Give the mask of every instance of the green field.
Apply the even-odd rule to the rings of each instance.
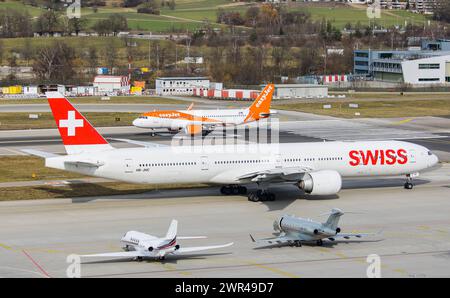
[[[44,159],[30,156],[7,156],[5,157],[0,157],[0,182],[12,182],[19,181],[40,180],[63,179],[70,179],[83,177],[82,175],[44,167]]]
[[[322,7],[306,6],[308,7],[296,8],[292,10],[305,10],[309,12],[313,20],[319,21],[325,18],[333,23],[334,26],[342,29],[348,22],[354,25],[360,22],[362,26],[368,26],[370,20],[367,16],[365,8],[343,7]],[[406,20],[408,23],[419,24],[423,24],[428,22],[429,18],[421,14],[417,14],[406,11],[398,10],[383,10],[380,19],[376,19],[374,22],[385,27],[390,27],[395,25],[404,26]]]
[[[387,118],[408,117],[431,116],[450,116],[450,99],[431,99],[429,100],[380,100],[374,101],[366,100],[362,101],[354,100],[338,100],[330,101],[331,109],[324,109],[323,106],[327,102],[313,103],[295,103],[281,104],[277,103],[271,107],[275,109],[290,110],[346,118]],[[350,108],[348,103],[355,103],[360,106],[357,108]],[[355,115],[355,113],[360,113],[360,115]]]
[[[36,17],[34,16],[39,16],[44,10],[38,7],[34,7],[29,5],[25,5],[19,1],[7,1],[3,2],[0,2],[0,9],[14,9],[22,12],[27,11],[31,16]]]
[[[106,19],[112,15],[119,14],[125,15],[128,21],[128,25],[131,30],[141,30],[155,32],[182,32],[187,30],[193,31],[201,27],[204,20],[207,19],[213,24],[216,20],[216,12],[223,4],[225,9],[244,11],[244,6],[229,0],[180,0],[176,2],[176,10],[171,10],[167,7],[161,7],[161,15],[140,14],[136,12],[136,8],[112,7],[99,7],[96,13],[92,8],[81,8],[81,17],[86,19],[89,27],[99,20]],[[22,4],[21,2],[15,1],[8,1],[4,2],[0,2],[0,9],[5,8],[11,8],[19,10],[26,10],[34,17],[40,15],[44,10],[40,8]],[[219,26],[217,23],[213,25]]]
[[[91,26],[100,19],[105,19],[112,15],[120,13],[127,17],[129,28],[133,30],[142,30],[156,32],[191,31],[201,27],[204,20],[208,20],[215,26],[220,26],[216,23],[216,15],[219,8],[241,12],[243,14],[252,3],[234,2],[230,0],[177,0],[175,10],[172,10],[167,7],[161,7],[161,16],[142,14],[138,14],[135,8],[111,7],[113,6],[99,7],[97,12],[95,13],[92,8],[82,8],[81,13],[82,17],[88,20],[88,25]],[[333,25],[342,29],[348,22],[354,25],[359,22],[364,26],[369,25],[369,19],[366,14],[366,6],[323,5],[319,5],[299,3],[290,3],[288,9],[294,11],[302,10],[307,11],[311,14],[313,20],[319,21],[325,19],[333,23]],[[381,18],[374,21],[378,24],[387,27],[395,25],[405,26],[405,22],[416,24],[426,24],[430,17],[401,10],[383,10]],[[10,1],[0,2],[0,8],[11,8],[28,11],[33,16],[37,16],[42,13],[43,9],[22,4],[20,1]]]
[[[39,115],[39,119],[29,119],[29,113],[0,113],[0,130],[34,129],[45,128],[56,128],[53,116],[50,112],[45,113],[33,113]],[[120,126],[129,126],[135,118],[140,115],[137,113],[129,113],[119,112],[115,113],[111,112],[105,113],[88,112],[83,114],[95,127]]]
[[[141,193],[159,189],[184,188],[192,188],[205,187],[205,185],[197,184],[190,185],[174,184],[149,185],[141,184],[133,184],[118,182],[105,182],[96,184],[86,183],[78,183],[74,184],[53,186],[49,185],[14,187],[0,187],[0,201],[17,200],[24,200],[77,197],[88,196],[113,195]],[[86,177],[79,174],[44,167],[44,159],[30,156],[8,156],[6,157],[0,157],[0,182],[10,182],[40,180],[61,180],[76,179]]]

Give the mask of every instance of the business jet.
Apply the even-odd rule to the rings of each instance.
[[[205,236],[177,237],[177,227],[178,223],[177,220],[172,220],[167,233],[162,239],[151,235],[136,231],[129,231],[120,239],[124,246],[123,248],[124,252],[106,253],[84,255],[80,255],[80,257],[105,257],[109,258],[113,257],[128,258],[132,258],[138,261],[141,261],[145,258],[155,258],[159,260],[165,260],[166,255],[175,254],[181,254],[228,247],[234,244],[232,242],[227,244],[211,246],[189,247],[180,247],[176,240],[187,239],[197,239],[206,238]]]
[[[216,126],[234,126],[248,123],[262,119],[268,118],[274,112],[270,110],[271,101],[273,96],[274,88],[274,84],[268,84],[258,96],[249,108],[241,109],[233,109],[201,110],[194,110],[192,105],[186,110],[169,110],[148,112],[141,115],[133,121],[133,125],[137,127],[154,130],[157,129],[167,129],[172,132],[177,132],[182,131],[188,135],[206,135],[213,131]]]
[[[253,183],[258,185],[258,190],[248,193],[248,199],[252,201],[275,200],[275,195],[268,190],[271,183],[292,183],[309,195],[333,195],[339,192],[342,186],[342,177],[372,177],[406,175],[405,189],[413,189],[412,179],[418,176],[419,172],[437,164],[438,160],[437,156],[423,146],[401,141],[358,141],[346,142],[338,141],[301,143],[239,144],[179,146],[166,146],[154,143],[122,139],[124,141],[144,146],[133,148],[113,148],[97,131],[89,122],[66,98],[57,92],[48,92],[47,97],[67,154],[61,155],[31,149],[21,150],[27,153],[45,158],[45,166],[86,175],[134,183],[151,184],[178,183],[200,183],[222,185],[221,193],[225,195],[236,194],[246,194],[247,190],[243,185]]]
[[[251,240],[259,245],[277,245],[288,244],[300,247],[303,242],[314,242],[319,246],[323,246],[323,240],[326,239],[333,241],[339,238],[349,239],[352,237],[359,238],[376,234],[348,233],[341,233],[341,228],[338,227],[339,218],[344,214],[340,209],[333,208],[326,222],[324,223],[314,221],[307,219],[286,215],[274,221],[273,227],[278,237],[255,240],[251,234],[250,236]]]

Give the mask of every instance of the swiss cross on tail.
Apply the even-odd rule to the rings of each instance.
[[[67,149],[68,146],[73,146],[92,145],[104,145],[109,143],[100,135],[84,116],[79,113],[78,111],[64,96],[57,92],[47,92],[46,95],[62,140]]]
[[[67,136],[76,136],[76,128],[79,127],[83,127],[84,125],[84,120],[82,119],[76,119],[75,116],[75,112],[76,111],[72,110],[68,112],[68,118],[63,120],[64,119],[59,120],[59,127],[62,128],[64,127],[67,128]]]

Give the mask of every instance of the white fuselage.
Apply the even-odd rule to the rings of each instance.
[[[243,123],[248,114],[249,110],[247,109],[230,109],[228,110],[193,110],[173,111],[165,113],[160,112],[154,115],[143,115],[133,121],[133,125],[137,127],[143,128],[160,129],[165,128],[174,130],[183,128],[189,125],[237,125]]]
[[[304,143],[232,145],[163,147],[159,148],[132,148],[116,149],[94,153],[47,158],[46,166],[80,173],[88,175],[136,183],[158,184],[163,183],[202,183],[235,184],[252,182],[237,178],[251,172],[282,168],[291,168],[298,167],[307,168],[309,172],[321,170],[334,170],[344,177],[405,175],[418,172],[434,165],[438,162],[438,158],[426,148],[412,143],[397,141],[366,141],[364,142],[328,142]],[[98,167],[75,166],[64,162],[78,160],[88,161],[102,165]],[[393,159],[392,150],[396,156],[400,149],[407,152]],[[386,157],[386,150],[391,150],[390,156]],[[371,158],[366,157],[369,150]],[[374,158],[374,152],[378,152]]]
[[[121,242],[125,245],[124,249],[127,251],[145,251],[145,253],[151,256],[164,256],[165,254],[174,252],[178,248],[176,238],[172,239],[159,238],[157,237],[140,232],[134,231],[129,231],[121,238]]]

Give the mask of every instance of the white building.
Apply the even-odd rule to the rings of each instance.
[[[413,60],[409,60],[403,61],[401,63],[403,75],[403,82],[410,84],[439,84],[450,83],[450,53],[449,55],[439,56],[432,57]]]
[[[208,90],[210,83],[209,79],[202,77],[162,77],[156,79],[155,86],[155,91],[156,95],[193,95],[193,88],[197,88],[201,90]]]
[[[130,87],[130,83],[127,76],[115,76],[103,75],[99,75],[94,78],[93,86],[101,96],[103,94],[107,95],[125,93],[129,93]]]
[[[279,98],[323,98],[328,96],[328,87],[323,85],[305,84],[275,84],[274,98]]]

